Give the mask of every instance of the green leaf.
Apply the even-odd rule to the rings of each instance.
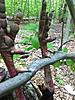
[[[60,85],[64,85],[65,82],[64,81],[61,75],[55,77],[56,82]]]
[[[61,50],[65,53],[69,52],[67,51],[69,50],[65,47]]]
[[[59,83],[57,84],[64,85],[64,80],[63,79],[59,79],[57,82]]]
[[[67,65],[70,66],[74,64],[73,60],[69,59],[67,59],[66,62]]]
[[[30,23],[26,25],[25,28],[25,29],[30,31],[31,32],[36,32],[36,31],[38,27],[38,25],[34,23]]]
[[[34,49],[32,48],[34,47],[30,46],[24,49],[27,51]]]
[[[33,36],[34,35],[30,35],[30,42],[32,40]]]
[[[47,43],[47,48],[51,49],[54,48],[54,44],[52,43]]]
[[[70,65],[70,69],[74,72],[75,72],[75,65],[74,63],[71,67]]]
[[[25,39],[19,42],[23,43],[24,43],[24,44],[29,42],[29,40]]]
[[[20,43],[22,43],[26,44],[30,42],[32,35],[28,36],[25,36],[23,40],[20,41]]]
[[[19,59],[20,57],[20,55],[18,54],[14,54],[13,56],[13,60],[16,61],[18,57]]]
[[[24,37],[26,40],[30,40],[30,36],[29,35]]]
[[[40,47],[38,37],[37,36],[33,36],[31,40],[32,46],[37,49]]]
[[[2,58],[1,53],[0,55],[0,61]]]
[[[54,68],[59,68],[61,64],[61,63],[62,62],[58,61],[53,64]]]

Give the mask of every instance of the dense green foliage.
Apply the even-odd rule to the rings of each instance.
[[[30,16],[35,17],[39,17],[41,9],[42,0],[6,0],[6,14],[10,16],[14,15],[17,11],[19,7],[22,11],[24,16],[27,17],[32,17]],[[54,17],[57,18],[60,16],[58,15],[62,15],[58,13],[62,13],[63,10],[64,0],[46,0],[47,4],[47,11],[49,12],[53,10],[55,10],[55,12]]]
[[[39,0],[6,0],[6,11],[7,15],[11,15],[15,14],[19,7],[22,11],[23,13],[26,17],[37,15],[35,16],[38,16],[39,15],[41,6],[41,1]]]
[[[28,35],[26,34],[26,35],[24,34],[24,39],[19,42],[23,43],[24,45],[28,45],[27,47],[25,47],[25,50],[29,51],[29,50],[32,50],[34,47],[35,49],[39,49],[39,47],[40,45],[39,45],[39,40],[38,40],[38,24],[35,23],[28,23],[27,25],[26,24],[24,28],[27,32],[32,33]],[[24,32],[25,33],[25,32]],[[28,44],[29,44],[29,45]]]

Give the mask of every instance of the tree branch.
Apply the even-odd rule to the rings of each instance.
[[[1,97],[9,93],[10,92],[11,92],[15,89],[19,87],[24,84],[26,84],[26,82],[28,82],[36,73],[36,72],[47,65],[50,65],[54,63],[59,60],[63,59],[67,59],[72,58],[70,59],[75,59],[75,53],[65,54],[61,52],[58,52],[54,54],[51,58],[47,58],[41,59],[35,61],[31,64],[29,70],[28,68],[29,72],[18,74],[20,75],[15,76],[15,77],[5,81],[5,82],[0,83],[0,97]]]
[[[75,40],[69,40],[65,42],[61,45],[60,46],[58,49],[59,52],[62,48],[62,46],[63,46],[69,42],[74,41]]]
[[[29,54],[30,52],[22,50],[12,50],[11,53],[14,54],[20,54],[21,55],[25,54]]]

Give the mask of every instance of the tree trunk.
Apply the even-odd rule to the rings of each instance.
[[[13,55],[11,53],[13,47],[14,49],[14,41],[17,33],[19,29],[19,26],[21,18],[20,13],[15,16],[14,25],[13,23],[10,27],[10,32],[8,32],[7,27],[7,23],[5,11],[5,0],[0,0],[0,52],[6,65],[6,66],[8,69],[10,76],[13,77],[17,75],[18,74],[15,68],[13,60]],[[24,95],[23,94],[23,93],[21,89],[22,88],[18,88],[17,90],[16,88],[16,95],[18,99],[19,100],[26,100]]]
[[[42,58],[46,58],[48,55],[47,45],[47,41],[46,41],[48,37],[48,33],[47,32],[49,31],[49,27],[51,23],[51,17],[53,16],[48,16],[47,12],[46,11],[46,1],[44,0],[42,0],[42,8],[40,17],[39,28],[39,36],[38,34],[39,38],[39,41],[42,55]],[[44,68],[45,81],[47,86],[48,86],[48,88],[50,91],[52,95],[51,94],[50,100],[53,100],[54,88],[53,80],[52,79],[50,66],[48,66]]]
[[[72,17],[74,23],[75,25],[75,9],[73,0],[66,0],[67,3]]]

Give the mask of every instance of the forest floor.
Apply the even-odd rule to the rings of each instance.
[[[55,89],[55,93],[54,96],[55,100],[75,100],[74,97],[75,99],[74,95],[75,97],[75,92],[72,92],[74,91],[75,87],[75,72],[72,72],[69,66],[65,65],[60,66],[60,67],[55,69],[51,64],[52,77],[54,82]],[[17,68],[22,70],[27,68],[28,65],[32,63],[32,61],[37,60],[35,59],[39,59],[40,56],[41,58],[41,53],[40,49],[36,50],[37,49],[34,49],[30,51],[31,53],[31,54],[27,59],[23,59],[19,61],[20,60],[16,59],[18,61],[15,61],[15,66],[17,66]],[[60,45],[60,41],[61,35],[62,25],[60,24],[54,24],[56,25],[52,25],[50,31],[49,30],[50,34],[50,35],[54,35],[58,37],[57,38],[54,43],[54,44],[56,47],[57,49]],[[44,83],[45,83],[44,80],[44,74],[43,69],[39,71],[38,71],[34,77],[33,76],[32,81],[36,83],[38,85]],[[69,50],[69,52],[74,52],[75,50],[75,40],[72,42],[67,43],[67,45],[65,45]],[[16,41],[23,38],[24,36],[24,34],[20,33],[22,34],[19,34],[17,35],[18,39],[16,37]],[[2,59],[1,61],[0,59],[0,66],[5,66]],[[21,49],[25,48],[25,46],[23,45],[18,47]],[[27,33],[28,35],[32,33]],[[24,32],[26,32],[25,30]],[[71,90],[73,89],[73,91]]]

